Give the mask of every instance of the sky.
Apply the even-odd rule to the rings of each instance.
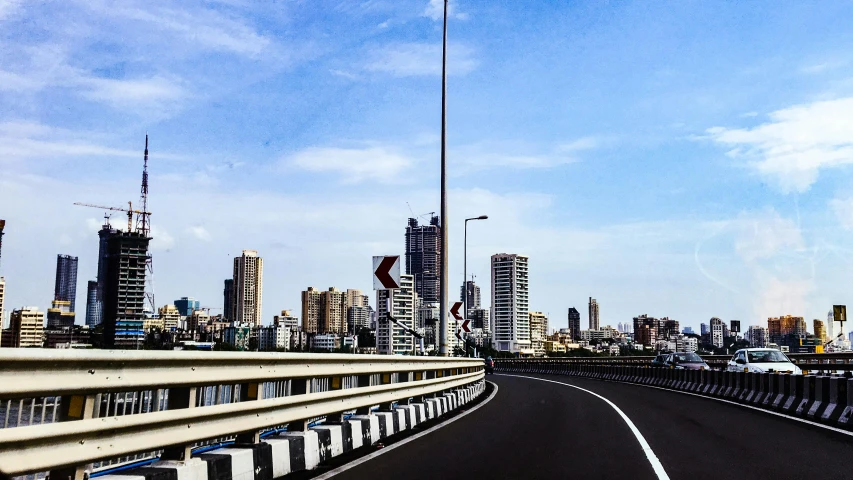
[[[546,2],[455,0],[450,3],[448,54],[449,293],[455,298],[463,279],[463,219],[486,214],[490,219],[469,224],[468,265],[489,305],[489,257],[496,253],[521,253],[530,257],[530,309],[548,313],[552,329],[566,326],[568,307],[577,307],[586,327],[588,297],[599,300],[602,325],[629,322],[638,314],[672,318],[695,329],[712,317],[765,326],[767,317],[787,314],[824,319],[833,304],[852,304],[853,212],[853,2],[780,2],[622,1]],[[77,323],[84,322],[86,282],[95,278],[102,211],[72,205],[76,202],[120,206],[138,202],[145,134],[150,134],[150,202],[155,296],[158,306],[189,295],[220,314],[223,284],[242,249],[257,249],[264,260],[263,323],[285,308],[300,312],[300,292],[307,287],[359,288],[372,294],[371,256],[403,254],[406,218],[439,210],[441,0],[271,1],[225,0],[201,2],[75,0],[39,2],[0,0],[0,217],[7,220],[0,271],[7,281],[6,313],[25,304],[47,309],[52,301],[56,254],[79,256]],[[112,224],[124,225],[117,211]]]

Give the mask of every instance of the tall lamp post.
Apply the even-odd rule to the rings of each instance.
[[[488,219],[488,215],[481,215],[481,216],[464,219],[464,240],[463,279],[463,307],[464,309],[463,318],[467,320],[468,308],[467,299],[468,301],[467,274],[467,222],[474,220],[484,220]],[[467,344],[466,346],[466,352],[467,350]]]
[[[447,289],[448,285],[448,230],[449,224],[447,214],[447,201],[446,154],[446,71],[447,49],[447,24],[448,0],[444,0],[442,59],[442,94],[441,117],[441,188],[440,223],[441,221],[440,286],[439,352],[439,356],[449,356],[447,347],[448,305]]]

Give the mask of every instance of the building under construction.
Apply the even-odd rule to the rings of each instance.
[[[144,331],[143,327],[145,294],[145,282],[147,265],[149,238],[139,232],[129,232],[115,231],[106,238],[106,248],[102,308],[103,340],[105,348],[136,348],[143,339]]]
[[[439,285],[440,273],[441,238],[439,217],[433,216],[430,221],[429,225],[419,225],[417,218],[409,218],[405,236],[406,244],[406,274],[413,275],[415,291],[424,303],[438,303],[440,294]]]

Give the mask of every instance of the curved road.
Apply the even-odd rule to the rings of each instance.
[[[708,399],[640,386],[561,376],[529,375],[552,382],[504,375],[486,377],[500,387],[494,398],[477,410],[433,432],[336,475],[335,479],[391,479],[484,478],[533,479],[574,478],[687,479],[691,480],[730,478],[763,479],[814,478],[819,480],[853,478],[853,437],[777,416]],[[638,436],[645,439],[651,452],[643,448]],[[626,420],[607,400],[624,413]],[[587,389],[592,394],[565,384]],[[653,467],[659,458],[659,470]]]

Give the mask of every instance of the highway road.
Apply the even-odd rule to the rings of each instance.
[[[475,411],[437,430],[335,475],[334,479],[435,479],[439,478],[546,479],[562,478],[699,479],[743,478],[748,479],[791,479],[796,478],[853,479],[853,437],[796,421],[708,399],[640,386],[561,376],[529,375],[540,379],[495,375],[486,377],[499,387],[496,396]]]

